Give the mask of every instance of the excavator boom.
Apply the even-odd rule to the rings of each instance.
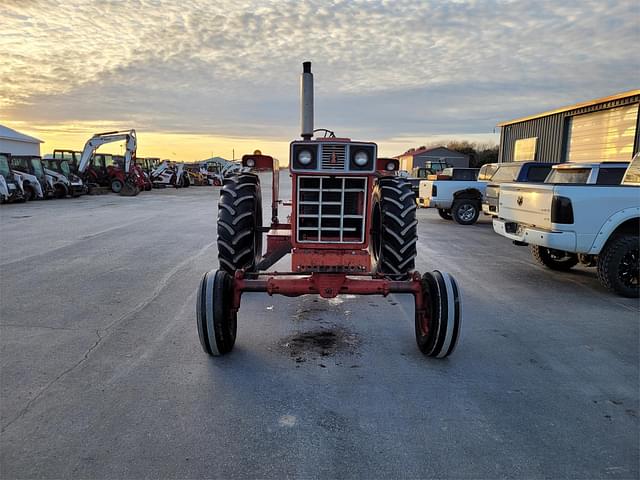
[[[116,131],[96,134],[87,141],[84,147],[78,167],[78,173],[84,173],[94,153],[97,148],[105,144],[124,140],[126,148],[124,163],[124,169],[125,175],[129,175],[132,160],[135,156],[137,145],[136,133],[134,129],[126,131]]]

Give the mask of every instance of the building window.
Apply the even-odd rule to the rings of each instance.
[[[536,155],[537,137],[532,137],[530,138],[515,140],[514,157],[514,161],[534,161]]]

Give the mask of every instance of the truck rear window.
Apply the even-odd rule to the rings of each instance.
[[[640,185],[640,158],[637,158],[631,163],[626,172],[622,183],[626,185]]]
[[[546,178],[551,170],[551,165],[547,166],[531,166],[528,171],[527,178],[527,182],[544,182]]]
[[[590,168],[563,168],[561,169],[553,169],[545,181],[548,184],[586,184],[591,170]]]
[[[598,177],[596,183],[600,185],[620,185],[625,172],[625,168],[613,168],[607,167],[605,168],[601,167],[598,173]]]
[[[490,180],[495,173],[498,168],[498,165],[494,164],[484,164],[480,169],[479,173],[478,180],[482,181],[486,181]]]
[[[516,181],[521,167],[521,165],[501,165],[492,177],[491,180],[494,183],[498,183],[511,182]]]
[[[452,178],[453,180],[468,181],[474,181],[477,179],[478,171],[477,169],[454,169]]]

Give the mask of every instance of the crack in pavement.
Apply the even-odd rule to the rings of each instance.
[[[61,373],[38,392],[36,396],[29,400],[23,409],[11,420],[0,429],[0,434],[4,431],[28,412],[30,407],[47,391],[56,383],[70,373],[87,360],[92,352],[96,349],[112,328],[118,325],[141,311],[157,298],[168,285],[171,278],[186,265],[195,260],[206,252],[210,248],[217,243],[215,241],[206,245],[195,254],[189,256],[183,261],[174,266],[158,283],[152,294],[137,305],[103,328],[96,329],[96,335],[98,338],[92,346],[86,351],[81,359]]]

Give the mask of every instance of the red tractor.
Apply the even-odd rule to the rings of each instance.
[[[288,223],[281,223],[278,217],[279,169],[277,160],[265,155],[245,155],[242,160],[243,170],[225,179],[218,206],[218,254],[220,269],[206,273],[200,283],[197,299],[197,327],[202,348],[207,354],[217,356],[232,351],[236,339],[237,317],[243,292],[262,292],[293,297],[310,294],[332,299],[341,294],[369,295],[412,294],[415,300],[415,334],[419,350],[428,356],[443,358],[453,353],[460,335],[462,307],[457,283],[451,275],[436,270],[422,275],[414,270],[417,242],[416,205],[410,183],[397,175],[398,160],[377,158],[377,144],[335,137],[332,132],[325,131],[324,138],[313,138],[313,79],[310,62],[304,62],[301,83],[302,111],[302,140],[290,143],[290,170],[292,181],[292,210]],[[255,171],[272,171],[271,225],[263,228],[260,180]],[[269,272],[269,268],[290,252],[291,256],[291,272]],[[263,236],[266,232],[266,249],[263,253]]]

